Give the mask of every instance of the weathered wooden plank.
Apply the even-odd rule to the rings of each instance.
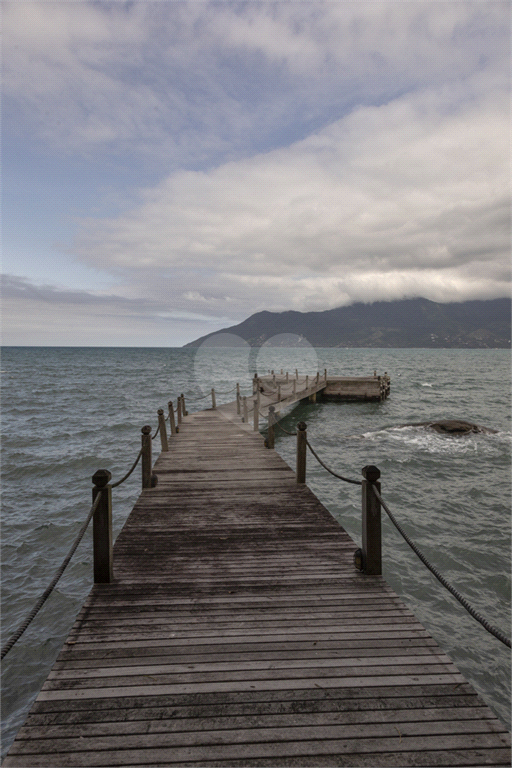
[[[20,737],[30,739],[51,739],[71,737],[114,736],[139,733],[165,733],[224,730],[237,730],[250,727],[273,728],[340,725],[340,711],[301,713],[255,713],[251,718],[246,715],[197,717],[171,717],[167,716],[154,719],[111,721],[103,719],[91,723],[79,722],[72,729],[68,724],[52,725],[48,723],[26,724],[19,732]],[[357,725],[364,731],[365,724],[384,723],[429,723],[439,721],[446,723],[456,720],[471,721],[491,718],[491,713],[482,718],[478,707],[440,707],[427,709],[410,709],[405,713],[401,710],[369,710],[348,712],[343,715],[343,725]]]
[[[406,711],[411,708],[448,706],[459,707],[472,706],[491,714],[469,684],[434,683],[424,684],[417,682],[411,685],[389,686],[366,688],[331,688],[326,694],[326,689],[317,687],[307,688],[297,686],[293,688],[276,690],[233,690],[226,692],[208,692],[170,695],[130,696],[97,699],[36,701],[29,716],[55,716],[58,720],[71,718],[75,722],[82,717],[108,719],[147,719],[153,710],[158,717],[206,717],[213,713],[227,715],[240,714],[253,715],[273,712],[284,713],[338,711],[343,712],[400,709]]]
[[[48,765],[60,766],[149,765],[160,759],[167,766],[170,760],[178,765],[194,762],[204,765],[204,760],[239,760],[243,766],[247,758],[262,757],[276,758],[300,755],[314,756],[318,755],[343,754],[348,755],[386,752],[390,753],[431,751],[435,761],[435,753],[441,750],[467,750],[488,747],[496,750],[508,746],[495,734],[480,734],[470,733],[456,734],[443,738],[438,735],[414,737],[402,736],[399,728],[393,735],[373,738],[293,740],[223,744],[210,743],[197,746],[171,746],[149,748],[137,747],[132,749],[112,748],[105,752],[94,750],[68,751],[64,753],[60,750],[49,754],[54,762],[46,764],[44,753],[30,756],[31,766]],[[7,759],[3,764],[10,767],[14,764]],[[495,752],[498,758],[503,756],[503,752]],[[254,729],[254,734],[259,733],[258,729]],[[68,762],[62,762],[64,756]]]
[[[368,733],[367,723],[347,724],[330,724],[266,727],[256,721],[251,728],[213,729],[186,731],[162,731],[136,734],[81,736],[74,738],[47,738],[27,739],[24,744],[19,743],[12,754],[23,754],[68,751],[145,749],[168,747],[175,749],[186,746],[240,745],[283,742],[305,742],[317,740],[327,741],[331,739],[356,740],[366,740]],[[427,723],[423,721],[400,722],[400,728],[393,722],[383,722],[373,723],[371,740],[396,739],[398,735],[413,750],[416,742],[436,735],[441,743],[445,740],[449,743],[463,735],[474,738],[475,734],[496,735],[493,746],[507,746],[506,730],[496,731],[492,720],[433,721]]]
[[[400,656],[380,656],[377,665],[375,657],[329,657],[325,659],[305,656],[297,660],[287,658],[268,661],[261,660],[241,661],[232,659],[228,662],[180,663],[130,665],[126,667],[118,666],[114,668],[108,666],[91,670],[81,670],[79,674],[74,670],[52,670],[48,676],[47,681],[71,679],[86,680],[102,678],[144,676],[165,676],[187,674],[191,671],[200,674],[202,680],[208,679],[203,673],[222,671],[232,673],[239,671],[250,672],[258,670],[271,671],[299,669],[304,672],[307,668],[317,670],[324,667],[330,670],[348,668],[352,674],[363,674],[362,667],[368,667],[369,674],[374,668],[378,670],[383,666],[397,668],[406,673],[411,665],[418,665],[419,673],[431,665],[437,668],[441,665],[449,671],[457,670],[445,655],[434,653],[430,655]]]
[[[372,687],[423,684],[450,684],[455,685],[463,683],[464,679],[459,673],[418,674],[414,671],[412,674],[382,675],[370,677],[313,677],[308,679],[299,675],[277,680],[271,678],[265,680],[259,679],[256,686],[256,679],[238,680],[226,682],[221,680],[204,683],[190,682],[171,684],[155,684],[93,688],[54,690],[43,689],[38,696],[39,701],[111,698],[122,696],[130,696],[198,693],[236,691],[250,691],[257,688],[261,690],[277,690],[293,688],[300,684],[300,688],[315,687],[326,689],[333,688],[368,686]]]

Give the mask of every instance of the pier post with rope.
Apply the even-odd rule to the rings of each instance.
[[[110,484],[112,476],[110,471],[101,468],[93,475],[92,480],[94,484],[92,495],[93,503],[99,494],[100,498],[93,515],[93,561],[94,583],[111,583],[113,579],[112,518],[112,490]]]
[[[368,575],[382,575],[381,512],[381,506],[371,486],[374,485],[379,493],[381,489],[379,479],[381,474],[379,469],[374,465],[364,466],[362,472],[363,476],[362,487],[362,538],[363,570]]]

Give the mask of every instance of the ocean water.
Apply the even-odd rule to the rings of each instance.
[[[189,412],[210,406],[208,394],[214,385],[219,403],[235,399],[232,390],[239,380],[243,394],[250,394],[253,372],[264,373],[271,369],[313,374],[318,370],[340,375],[367,375],[387,371],[391,378],[391,397],[383,403],[304,403],[282,416],[281,424],[290,432],[301,419],[308,424],[308,439],[326,463],[339,473],[359,480],[363,465],[376,464],[382,472],[382,495],[409,535],[449,580],[494,625],[510,634],[511,428],[510,354],[507,350],[314,349],[306,345],[297,347],[201,349],[5,348],[2,355],[2,642],[7,640],[53,578],[91,506],[91,477],[99,467],[111,470],[114,482],[128,470],[140,447],[140,427],[157,424],[156,411],[184,392]],[[510,651],[483,629],[428,572],[384,515],[383,526],[383,574],[502,721],[510,726]],[[91,533],[89,529],[52,595],[19,641],[4,659],[2,676],[3,720],[2,756],[6,752],[49,671],[92,584]],[[358,544],[361,531],[360,489],[332,478],[308,453],[307,483]],[[497,432],[456,438],[438,435],[413,424],[428,419],[462,418],[492,428]],[[138,468],[128,481],[113,491],[114,531],[117,535],[141,489]],[[295,439],[277,430],[276,450],[294,467]]]

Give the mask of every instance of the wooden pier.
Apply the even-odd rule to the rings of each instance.
[[[248,431],[217,408],[187,415],[154,466],[159,484],[143,490],[114,546],[112,583],[94,585],[58,658],[4,762],[4,767],[63,766],[223,766],[487,766],[510,765],[510,735],[382,577],[365,575],[354,568],[355,543],[275,451],[266,449],[259,433]]]

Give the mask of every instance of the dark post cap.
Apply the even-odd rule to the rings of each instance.
[[[297,429],[301,431],[306,431],[307,429],[307,425],[306,423],[301,421],[297,425]]]
[[[92,481],[95,486],[100,487],[104,487],[108,484],[112,477],[112,475],[110,471],[103,469],[99,469],[92,477]]]
[[[168,406],[172,406],[173,402],[174,401],[170,400],[168,402]]]
[[[163,415],[164,412],[163,409],[159,408],[157,411],[158,416],[159,415]]]
[[[274,412],[275,412],[275,407],[272,405],[269,406],[269,411]]]
[[[362,473],[366,480],[372,482],[376,482],[380,478],[381,474],[380,470],[376,466],[372,465],[368,465],[362,469]]]
[[[146,425],[141,429],[141,433],[144,435],[148,435],[152,433],[151,432],[152,429],[150,425]]]

